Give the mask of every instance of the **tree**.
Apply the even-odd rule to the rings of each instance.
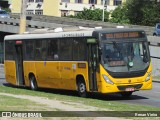
[[[124,4],[121,6],[119,6],[112,12],[111,17],[111,22],[122,23],[127,23],[141,25],[155,25],[155,23],[160,22],[160,2],[157,2],[157,0],[127,0],[126,4]]]
[[[102,12],[104,12],[100,9],[95,9],[91,10],[93,9],[88,9],[84,8],[84,10],[76,15],[75,17],[74,15],[75,18],[87,20],[102,21]],[[104,16],[104,20],[106,23],[109,19],[109,12],[105,11]]]
[[[124,6],[119,6],[111,13],[111,17],[110,22],[117,23],[125,24],[129,24],[130,22],[130,21],[127,16],[127,11],[126,4],[122,5]]]
[[[152,26],[150,25],[155,25],[156,22],[158,22],[159,18],[158,12],[157,5],[153,3],[149,3],[151,4],[147,4],[142,8],[143,14],[143,18],[141,22],[142,25],[147,25]]]
[[[160,3],[155,0],[127,0],[126,4],[127,10],[127,16],[131,23],[132,24],[147,25],[152,25],[154,24],[159,20],[160,16]]]

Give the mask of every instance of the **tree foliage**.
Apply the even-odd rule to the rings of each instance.
[[[129,20],[130,18],[131,24],[147,25],[154,25],[157,21],[158,23],[158,19],[160,18],[160,10],[158,10],[159,8],[159,4],[160,6],[159,2],[152,0],[140,0],[142,1],[136,0],[129,0],[127,3],[127,5],[128,13],[127,13]]]
[[[155,25],[155,23],[160,22],[160,2],[157,1],[159,0],[126,0],[126,3],[122,5],[117,7],[111,14],[109,12],[105,11],[104,20],[106,22],[110,21],[111,22],[124,24],[128,24],[145,25],[149,26],[151,25]],[[103,11],[100,9],[88,9],[84,8],[84,10],[76,15],[77,16],[71,16],[69,17],[75,18],[87,20],[102,21],[102,15]],[[109,20],[109,15],[111,16]]]
[[[127,10],[126,5],[122,5],[124,6],[119,6],[112,12],[110,22],[117,23],[126,24],[130,23],[130,21],[127,16]]]
[[[103,11],[100,9],[95,9],[91,10],[93,9],[88,9],[84,8],[84,10],[76,15],[75,17],[74,15],[75,18],[87,20],[102,21],[102,15]],[[104,14],[104,20],[106,23],[109,19],[109,12],[105,11]]]
[[[123,5],[118,7],[112,12],[111,17],[111,22],[122,23],[127,23],[141,25],[153,25],[160,20],[160,2],[157,2],[157,0],[127,0],[126,4]]]

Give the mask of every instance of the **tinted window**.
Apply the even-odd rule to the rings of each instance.
[[[7,12],[5,11],[0,11],[0,14],[7,14]]]
[[[46,60],[47,54],[47,41],[45,40],[37,40],[35,43],[35,60]]]
[[[6,41],[5,44],[5,59],[8,60],[14,60],[15,58],[14,59],[15,48],[14,41]]]
[[[74,39],[73,42],[73,60],[78,60],[80,61],[83,60],[81,61],[86,60],[87,53],[86,52],[86,40],[83,38],[79,38],[81,39]]]
[[[47,60],[58,60],[59,57],[58,52],[58,40],[49,40],[48,43],[48,49]]]
[[[25,53],[24,56],[26,60],[34,60],[34,42],[30,40],[31,41],[25,41],[25,49],[24,47],[25,51],[24,49]]]
[[[60,60],[72,60],[72,41],[74,41],[70,38],[68,38],[60,40]]]
[[[157,28],[160,29],[160,25],[158,25]]]

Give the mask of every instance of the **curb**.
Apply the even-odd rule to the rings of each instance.
[[[160,80],[153,80],[152,82],[160,83]]]

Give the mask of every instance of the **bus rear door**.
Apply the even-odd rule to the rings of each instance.
[[[15,50],[16,48],[16,55],[15,59],[16,67],[16,73],[17,81],[17,85],[21,85],[20,86],[25,84],[24,81],[23,66],[23,52],[22,45],[22,41],[16,41]]]

